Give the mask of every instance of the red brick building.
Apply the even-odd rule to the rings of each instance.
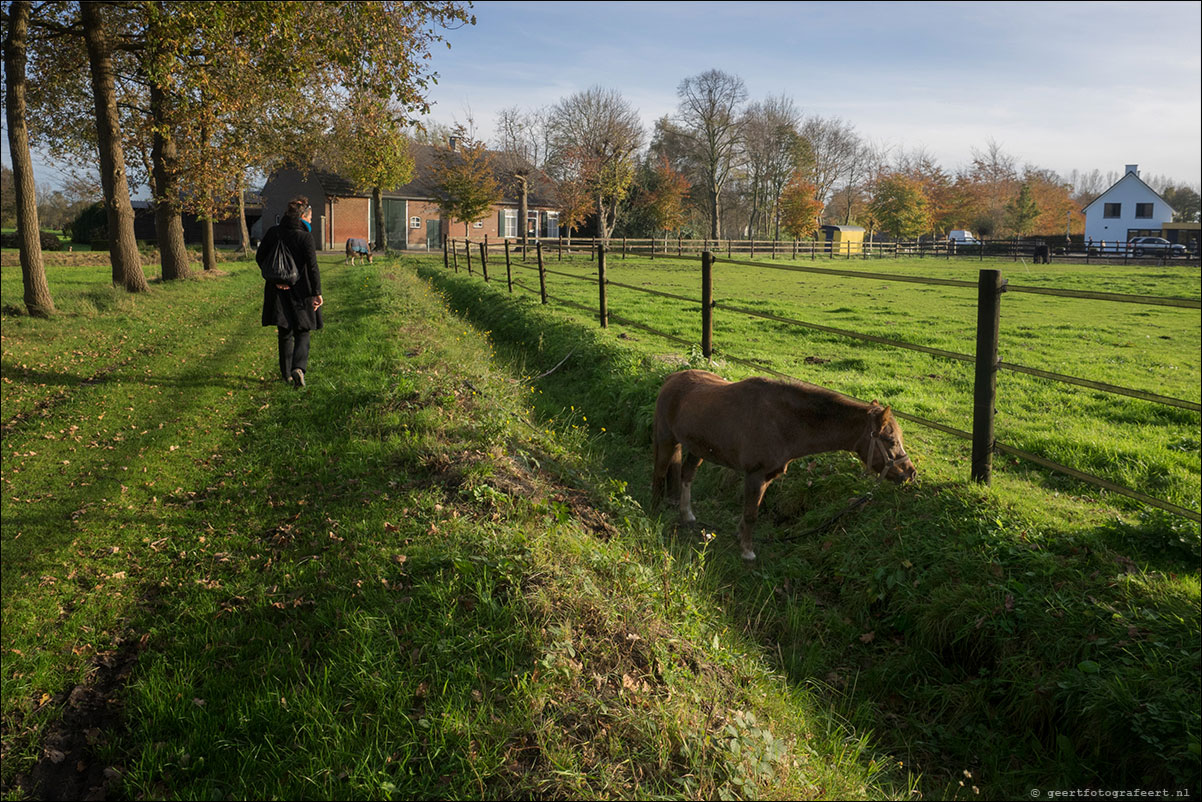
[[[348,237],[375,242],[376,215],[370,191],[358,191],[346,178],[313,167],[306,175],[295,169],[281,170],[272,175],[261,191],[263,202],[262,225],[264,230],[279,221],[291,199],[299,195],[307,196],[313,208],[312,229],[319,250],[342,250]],[[443,237],[464,238],[463,222],[448,219],[438,209],[435,174],[435,146],[413,144],[411,148],[415,163],[413,180],[403,186],[381,192],[389,249],[440,250]],[[542,172],[532,171],[527,194],[528,229],[532,238],[555,238],[559,236],[558,209],[553,183]],[[511,177],[498,169],[497,178],[504,191],[503,199],[483,219],[468,226],[468,236],[475,240],[519,237],[518,217],[519,203]]]

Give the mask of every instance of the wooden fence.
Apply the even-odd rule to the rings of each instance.
[[[516,286],[538,294],[543,305],[551,300],[596,314],[600,326],[607,327],[611,319],[689,347],[699,344],[706,359],[713,357],[713,313],[718,310],[974,364],[973,431],[968,432],[895,409],[897,417],[972,442],[971,479],[988,484],[992,473],[992,455],[996,452],[1008,454],[1197,522],[1202,521],[1200,513],[995,440],[996,372],[1005,370],[1196,412],[1202,411],[1200,403],[1001,361],[998,354],[1002,295],[1008,292],[1202,310],[1199,300],[1009,285],[998,269],[980,269],[978,282],[840,269],[829,266],[742,261],[705,251],[687,258],[700,257],[700,299],[612,281],[607,276],[607,261],[624,253],[599,245],[591,247],[596,276],[583,276],[547,268],[551,250],[544,254],[543,241],[534,244],[535,266],[524,261],[510,239],[500,243],[448,241],[444,248],[444,267],[459,270],[458,253],[463,252],[469,274],[478,270],[485,281],[490,281],[489,255],[504,259],[505,279],[510,294]],[[977,289],[977,321],[975,354],[964,354],[778,316],[715,300],[712,281],[713,267],[718,262],[737,266],[818,274],[866,280],[924,284]],[[691,342],[644,324],[610,315],[606,290],[612,286],[694,305],[700,302],[699,343]],[[564,298],[555,298],[547,293],[547,276],[597,283],[598,303],[595,309]],[[784,378],[794,379],[766,365],[728,355],[728,360]],[[514,268],[538,272],[538,290],[512,277]],[[555,258],[562,258],[563,250],[554,242]],[[682,246],[675,258],[685,258]],[[580,248],[577,240],[569,249]]]
[[[903,241],[828,242],[821,240],[686,239],[682,237],[646,238],[638,239],[617,237],[606,240],[561,237],[554,239],[531,240],[527,248],[532,255],[537,243],[543,248],[546,258],[558,261],[581,256],[594,260],[597,246],[604,246],[612,258],[643,257],[647,258],[696,257],[707,251],[717,256],[756,258],[774,260],[866,260],[892,258],[977,259],[1009,259],[1015,262],[1035,260],[1045,246],[1050,258],[1088,263],[1154,263],[1158,264],[1175,263],[1199,264],[1199,253],[1192,253],[1184,257],[1165,254],[1136,254],[1136,247],[1125,244],[1100,251],[1091,245],[1074,243],[1072,247],[1054,247],[1041,240],[1006,239],[982,240],[968,246],[948,241],[919,240]],[[461,252],[468,243],[475,249],[483,242],[487,252],[499,252],[507,241],[514,255],[522,255],[522,244],[520,239],[491,240],[486,236],[481,240],[444,240],[444,249]]]

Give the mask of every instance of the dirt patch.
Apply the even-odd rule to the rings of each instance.
[[[64,690],[45,703],[61,708],[61,717],[49,725],[42,736],[42,755],[29,773],[16,775],[14,785],[24,797],[41,800],[104,800],[110,796],[110,789],[122,776],[121,768],[98,761],[95,755],[120,725],[122,708],[120,698],[121,691],[149,637],[123,640],[116,649],[96,655],[87,682]],[[6,796],[13,789],[4,788]]]

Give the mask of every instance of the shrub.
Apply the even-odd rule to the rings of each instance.
[[[49,231],[40,231],[40,237],[41,247],[43,251],[57,251],[62,249],[62,243],[59,236]],[[20,247],[19,236],[18,232],[10,232],[0,236],[0,247],[16,249]]]

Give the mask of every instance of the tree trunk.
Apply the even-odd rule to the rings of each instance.
[[[179,187],[176,171],[176,145],[169,131],[166,105],[167,99],[165,93],[152,82],[150,89],[150,107],[154,125],[151,154],[155,188],[155,223],[163,280],[175,280],[191,277],[184,237],[179,199]]]
[[[28,24],[31,12],[31,2],[17,2],[11,3],[9,33],[4,45],[4,65],[6,77],[6,106],[9,141],[15,185],[14,192],[17,209],[17,222],[25,304],[30,315],[37,317],[49,317],[55,310],[46,277],[41,249],[35,185],[26,124],[26,76]]]
[[[709,191],[710,198],[711,220],[711,225],[710,238],[716,240],[721,239],[720,211],[719,210],[720,188],[712,185]]]
[[[523,260],[524,259],[528,248],[528,182],[526,176],[522,175],[517,175],[516,177],[519,183],[519,231],[521,236]]]
[[[203,262],[203,270],[208,271],[215,270],[216,266],[215,244],[214,231],[214,220],[205,218],[202,222]]]
[[[250,237],[246,221],[245,192],[243,181],[240,180],[237,187],[238,195],[239,239],[239,252],[244,255],[248,253],[250,245]]]
[[[88,56],[96,115],[99,164],[107,211],[108,237],[113,282],[132,292],[143,292],[149,289],[142,267],[133,228],[133,215],[122,147],[110,42],[104,28],[100,3],[80,3],[80,10]]]
[[[375,209],[376,234],[375,249],[383,255],[386,254],[388,246],[386,224],[383,204],[382,191],[381,187],[374,187],[372,192]]]

